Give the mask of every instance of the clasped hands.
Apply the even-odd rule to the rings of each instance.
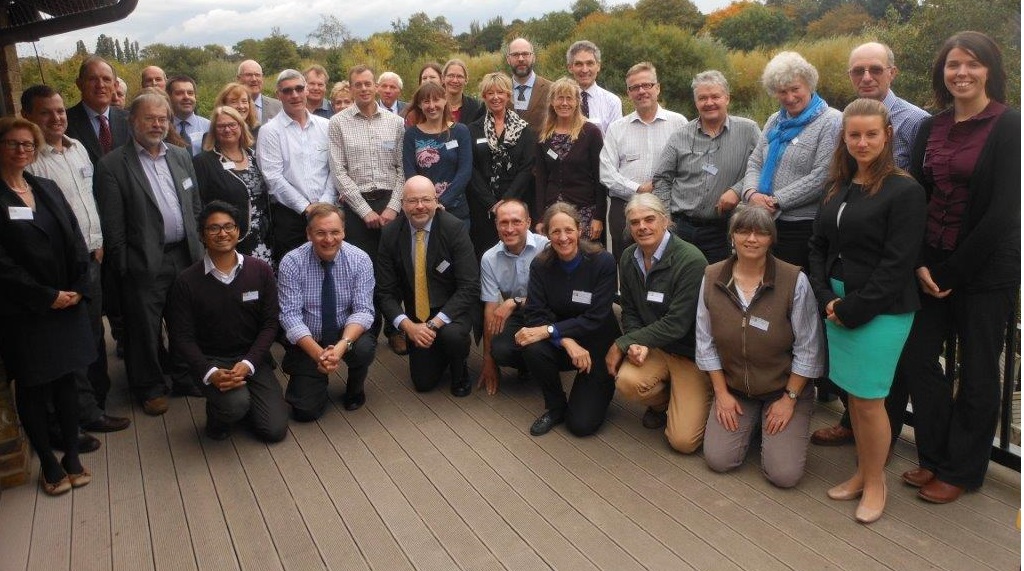
[[[246,384],[246,379],[251,373],[249,367],[243,362],[238,362],[230,369],[219,368],[214,371],[209,378],[210,383],[223,393],[240,387]]]
[[[65,291],[61,290],[51,305],[51,309],[64,309],[78,304],[84,297],[79,293],[71,291]]]

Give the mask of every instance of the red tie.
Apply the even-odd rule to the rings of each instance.
[[[112,134],[110,130],[107,118],[103,115],[98,115],[97,118],[100,124],[99,131],[99,142],[104,154],[108,153],[112,150],[113,146]]]

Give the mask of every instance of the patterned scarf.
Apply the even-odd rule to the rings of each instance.
[[[514,148],[528,124],[511,109],[506,109],[504,118],[505,126],[503,132],[500,136],[496,134],[493,114],[489,112],[485,116],[484,131],[492,157],[493,167],[489,182],[491,190],[496,198],[500,198],[500,190],[498,186],[501,179],[506,177],[515,170],[510,150]]]

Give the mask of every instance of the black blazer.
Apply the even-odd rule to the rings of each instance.
[[[104,154],[99,142],[98,137],[94,131],[83,103],[80,102],[67,110],[67,135],[83,143],[91,161],[95,166]],[[127,143],[130,138],[130,132],[127,111],[110,106],[108,122],[111,130],[114,150]]]
[[[460,109],[460,119],[458,122],[468,125],[482,116],[484,109],[480,101],[472,97],[463,94],[462,99],[462,105]]]
[[[1006,109],[996,122],[980,154],[969,184],[969,200],[954,253],[939,263],[921,258],[917,266],[927,266],[933,279],[941,290],[965,287],[971,291],[1015,287],[1020,285],[1021,169],[1021,114],[1013,109]],[[911,156],[910,172],[923,187],[929,201],[934,188],[932,182],[925,176],[923,166],[927,144],[934,118],[928,118],[921,125]]]
[[[493,157],[486,140],[484,125],[487,113],[469,125],[473,146],[473,170],[468,197],[488,211],[498,200],[516,199],[527,201],[531,197],[533,188],[533,175],[532,170],[534,165],[537,137],[536,133],[528,127],[522,132],[519,139],[510,152],[515,168],[514,172],[498,180],[496,189],[492,189],[490,182],[493,172]],[[494,190],[498,191],[497,197]]]
[[[164,239],[163,221],[154,191],[150,186],[132,141],[104,155],[97,166],[94,178],[94,188],[104,236],[105,258],[121,276],[129,275],[138,281],[147,281],[158,275],[163,257]],[[201,202],[191,155],[187,150],[167,144],[166,160],[173,179],[183,221],[185,237],[193,264],[202,258],[203,246],[199,239],[196,219],[201,209]]]
[[[433,218],[426,251],[428,289],[432,316],[443,311],[451,320],[473,325],[473,309],[479,305],[479,267],[462,220],[439,209]],[[389,323],[403,313],[416,322],[412,241],[413,235],[407,218],[404,213],[383,229],[376,261],[376,305]]]
[[[201,201],[204,206],[214,200],[222,200],[236,207],[239,211],[241,218],[238,222],[240,227],[240,241],[245,239],[248,233],[252,207],[248,189],[239,177],[232,172],[223,168],[220,158],[220,154],[215,151],[211,150],[202,152],[193,159]],[[264,187],[264,191],[260,198],[263,212],[270,213],[269,202],[269,195]],[[249,160],[255,164],[254,154],[250,151],[245,151],[249,156]]]
[[[843,281],[846,296],[833,308],[845,327],[853,328],[865,324],[879,314],[898,314],[916,311],[920,306],[917,284],[914,272],[925,225],[925,204],[923,188],[908,176],[890,175],[877,194],[869,197],[859,188],[847,184],[830,200],[821,204],[814,222],[809,255],[809,278],[823,316],[826,304],[838,297],[831,288],[830,279],[841,256],[841,271],[837,277]],[[837,217],[844,201],[846,206],[837,225]]]

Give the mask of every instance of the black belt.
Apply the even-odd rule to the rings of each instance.
[[[180,240],[180,241],[164,244],[163,250],[165,253],[171,251],[180,247],[186,246],[186,240]]]
[[[360,194],[364,199],[368,201],[373,200],[377,200],[383,198],[390,197],[393,191],[389,189],[376,189]]]
[[[681,212],[671,214],[674,221],[682,221],[696,227],[717,226],[723,226],[727,223],[724,218],[703,219],[691,217]]]

